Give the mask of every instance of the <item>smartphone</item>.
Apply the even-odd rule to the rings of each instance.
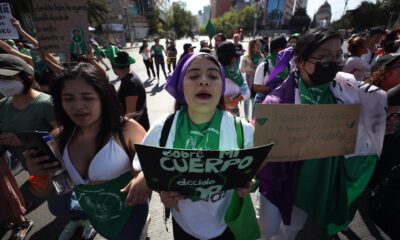
[[[20,132],[16,133],[17,136],[27,149],[32,150],[34,150],[33,157],[48,156],[50,158],[42,163],[55,162],[53,161],[59,162],[55,155],[48,145],[47,144],[44,138],[46,136],[50,133],[42,131],[41,131],[29,131],[25,132]]]

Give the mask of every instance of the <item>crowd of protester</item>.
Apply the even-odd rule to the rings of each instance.
[[[43,52],[37,40],[24,31],[16,18],[11,21],[24,40],[16,42],[0,40],[0,151],[0,219],[2,230],[12,230],[13,239],[23,240],[34,223],[25,217],[28,200],[23,197],[8,164],[11,158],[19,162],[30,173],[29,181],[30,191],[36,196],[47,199],[50,213],[69,220],[58,238],[62,240],[71,239],[79,227],[83,227],[83,239],[91,239],[97,232],[108,239],[139,239],[147,219],[152,190],[148,188],[134,144],[142,143],[153,146],[183,149],[227,150],[253,147],[255,104],[361,104],[355,152],[351,154],[304,161],[269,163],[255,176],[260,184],[256,190],[257,200],[253,202],[258,218],[249,219],[245,230],[254,232],[261,239],[295,239],[309,217],[320,227],[321,239],[330,239],[347,228],[359,206],[361,196],[367,195],[370,217],[393,239],[399,239],[400,215],[399,207],[400,155],[396,149],[400,144],[400,111],[386,115],[391,106],[400,106],[400,32],[396,30],[388,31],[375,27],[363,33],[354,34],[347,41],[347,58],[342,47],[344,40],[339,33],[328,29],[314,30],[303,34],[295,33],[289,36],[276,36],[250,40],[247,49],[243,49],[241,32],[234,33],[231,42],[224,33],[215,34],[213,41],[200,41],[199,51],[190,43],[184,43],[182,51],[176,50],[174,39],[167,39],[165,48],[158,38],[144,40],[140,50],[148,78],[160,80],[160,67],[166,81],[165,90],[176,99],[175,112],[151,124],[147,113],[152,109],[146,102],[146,92],[141,79],[130,67],[136,62],[129,53],[112,44],[104,50],[93,39],[87,51],[74,53],[67,64],[63,64],[52,54]],[[161,201],[172,214],[174,239],[242,239],[239,230],[225,220],[224,216],[232,197],[248,198],[255,181],[250,181],[246,187],[223,191],[217,201],[195,199],[176,192],[159,192]],[[50,179],[59,163],[48,162],[48,156],[36,156],[34,151],[26,148],[15,134],[24,131],[48,131],[54,136],[75,190],[63,195],[55,195]],[[124,208],[106,202],[98,205],[91,200],[98,199],[99,191],[113,194]],[[110,82],[107,73],[111,68],[121,83],[117,91]],[[240,124],[243,133],[243,142],[238,142],[236,124]],[[108,217],[99,216],[98,210]]]

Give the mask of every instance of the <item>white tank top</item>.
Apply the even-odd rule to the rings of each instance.
[[[90,181],[106,181],[114,179],[120,176],[130,170],[130,161],[129,157],[123,148],[117,143],[113,137],[111,137],[107,144],[103,148],[98,151],[89,165],[88,174],[89,179],[83,179],[72,163],[68,153],[68,149],[69,141],[64,149],[63,154],[63,158],[65,163],[65,167],[69,173],[72,180],[75,185],[86,184]]]

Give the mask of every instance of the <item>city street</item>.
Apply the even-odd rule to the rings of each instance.
[[[21,171],[16,176],[18,183],[32,207],[26,217],[34,221],[33,227],[29,233],[27,239],[38,240],[49,239],[47,240],[57,239],[67,220],[62,218],[56,218],[49,212],[46,201],[39,199],[33,199],[31,195],[26,189],[26,182],[28,175],[26,171]],[[136,46],[125,50],[135,58],[136,62],[131,68],[140,77],[145,87],[147,94],[147,106],[151,123],[173,111],[174,100],[164,89],[166,81],[165,77],[160,77],[160,82],[155,79],[148,79],[145,67],[141,57],[138,52],[140,47]],[[153,193],[150,206],[150,222],[146,226],[147,233],[143,238],[147,237],[151,239],[161,239],[163,240],[172,239],[172,233],[171,218],[165,225],[164,218],[164,208],[161,203],[157,194]],[[373,223],[362,220],[358,212],[348,231],[344,234],[340,234],[340,239],[389,239],[386,235],[379,230]],[[297,239],[319,239],[318,230],[310,221]],[[182,39],[177,41],[178,59],[183,50],[183,44],[191,41],[189,39]],[[111,69],[108,73],[110,81],[118,88],[120,83],[114,80],[117,78]],[[200,47],[199,41],[203,39],[208,39],[208,37],[202,36],[197,41],[191,43],[197,47],[194,51],[198,51]],[[10,238],[10,231],[0,235],[2,240]],[[81,230],[76,234],[74,239],[80,239]],[[248,41],[244,40],[243,45],[246,50]],[[103,239],[101,236],[97,235],[94,239]],[[160,43],[165,45],[165,40],[161,39]],[[161,72],[160,76],[164,76]]]

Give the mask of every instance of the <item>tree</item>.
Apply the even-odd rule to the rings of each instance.
[[[309,28],[311,22],[311,18],[308,15],[305,8],[300,8],[296,10],[289,23],[290,28],[292,32],[296,32],[303,33]]]
[[[171,7],[167,12],[167,24],[166,24],[168,29],[173,29],[175,32],[177,37],[179,38],[185,35],[185,34],[190,35],[192,35],[194,29],[197,29],[197,18],[190,13],[192,12],[185,10],[182,6],[183,4],[179,2],[173,2]]]
[[[106,0],[88,0],[88,18],[89,24],[93,25],[96,23],[100,23],[106,19],[110,11],[106,2],[104,1]]]
[[[239,28],[241,28],[248,32],[252,32],[254,24],[254,16],[256,15],[258,16],[257,20],[257,24],[260,25],[263,17],[263,12],[261,8],[257,8],[254,6],[248,6],[241,10],[237,10],[236,8],[232,8],[232,9],[216,19],[212,19],[212,22],[215,27],[217,32],[222,32],[228,36],[232,36],[235,31]],[[199,31],[203,31],[204,27],[201,25]],[[257,10],[257,14],[256,13]]]
[[[332,24],[337,28],[351,28],[357,31],[363,31],[369,28],[376,26],[380,26],[390,28],[396,19],[400,17],[399,15],[400,11],[400,1],[396,0],[382,0],[375,3],[367,2],[363,2],[354,10],[350,11],[340,19]]]

